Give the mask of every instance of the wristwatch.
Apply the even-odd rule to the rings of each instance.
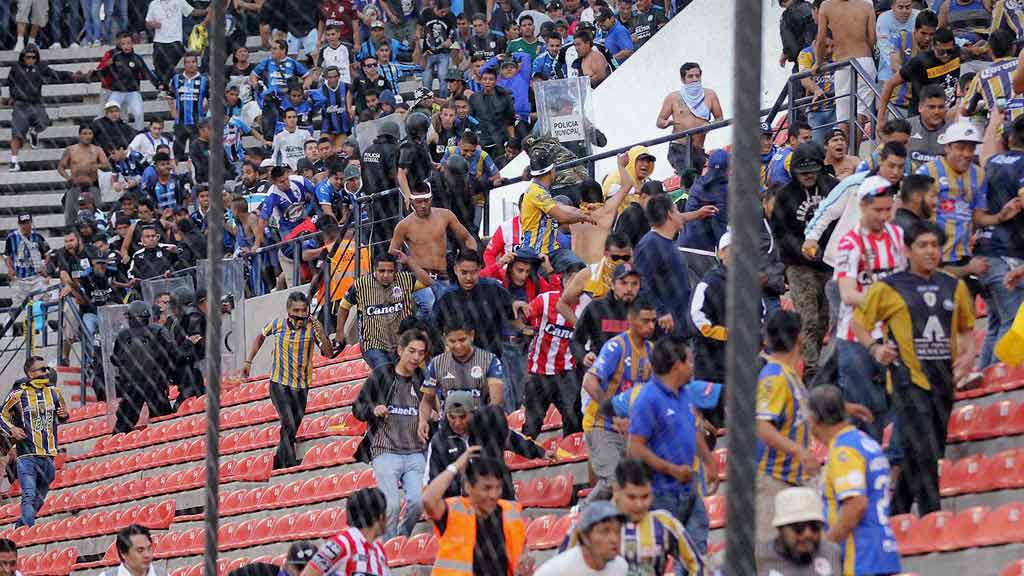
[[[453,474],[458,475],[459,472],[457,468],[454,464],[450,464],[446,467],[446,471],[450,472]]]

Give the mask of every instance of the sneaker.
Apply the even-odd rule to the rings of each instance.
[[[9,166],[9,172],[20,172],[21,170],[20,164],[15,162],[16,163],[11,163]]]
[[[80,46],[77,42],[73,42],[67,47],[70,49],[76,49],[80,47]]]
[[[24,40],[23,38],[19,37],[16,43],[14,48],[14,52],[19,53],[23,50],[25,45]]]
[[[51,50],[55,50],[62,49],[62,44],[58,41],[50,45],[49,49]]]
[[[33,128],[28,130],[27,136],[28,140],[32,148],[37,148],[39,144],[39,136],[37,131]]]
[[[970,390],[981,386],[984,380],[983,373],[975,371],[970,373],[963,377],[956,387],[959,390]]]

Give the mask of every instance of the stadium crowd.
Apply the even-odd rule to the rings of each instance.
[[[181,0],[143,2],[85,1],[83,37],[60,0],[20,0],[16,14],[19,57],[8,81],[14,106],[11,170],[19,170],[17,152],[50,125],[39,92],[43,83],[99,79],[107,92],[103,116],[79,128],[79,142],[66,149],[58,169],[79,198],[78,220],[53,252],[24,213],[7,239],[6,262],[18,295],[59,279],[89,341],[100,305],[133,302],[112,353],[119,372],[118,432],[132,430],[145,403],[151,416],[172,413],[168,386],[178,385],[180,401],[203,393],[201,343],[208,306],[204,292],[176,291],[142,304],[140,282],[189,269],[204,257],[209,195],[209,99],[225,98],[225,251],[237,258],[296,237],[250,265],[266,284],[286,291],[326,270],[328,288],[314,305],[301,291],[289,294],[282,318],[269,322],[248,351],[243,376],[269,338],[271,342],[270,395],[283,425],[274,468],[300,464],[296,435],[305,413],[314,349],[329,357],[356,343],[372,371],[351,410],[368,428],[356,457],[373,467],[377,485],[347,499],[350,528],[318,548],[306,542],[292,546],[284,570],[293,576],[387,573],[384,539],[411,534],[424,514],[439,537],[436,574],[662,574],[671,560],[678,575],[712,573],[704,496],[716,492],[720,472],[712,451],[726,423],[726,289],[732,255],[728,218],[730,152],[672,143],[667,157],[684,184],[679,192],[652,178],[657,157],[640,145],[619,156],[616,170],[599,182],[585,168],[555,169],[585,152],[542,131],[533,90],[546,79],[586,76],[594,88],[689,2],[494,3],[434,1],[426,5],[328,0],[227,1],[231,55],[226,94],[212,94],[200,25],[210,12]],[[757,397],[757,573],[897,574],[901,569],[889,515],[939,510],[938,471],[955,392],[976,386],[1024,301],[1024,201],[1018,187],[1024,172],[1024,68],[1015,54],[1024,36],[1024,7],[1002,0],[940,0],[927,7],[910,0],[785,0],[780,64],[806,74],[799,83],[813,101],[786,120],[784,143],[767,122],[762,127],[762,362]],[[503,452],[558,461],[536,442],[550,405],[561,414],[562,434],[584,433],[592,476],[579,521],[558,555],[539,567],[525,549],[525,528]],[[32,358],[0,410],[0,427],[15,447],[23,497],[20,524],[31,526],[53,478],[57,427],[68,411],[43,360]],[[660,128],[692,128],[724,117],[716,92],[701,85],[702,65],[688,62],[652,122]],[[498,169],[521,150],[531,158],[517,215],[482,237],[487,194],[503,182]],[[63,45],[117,42],[88,75],[55,71],[39,61],[42,38]],[[153,556],[144,527],[119,532],[116,548],[128,574],[147,574]],[[144,118],[140,82],[148,79],[168,103],[175,128]],[[349,264],[345,242],[366,246],[372,263],[345,288],[334,281]],[[244,43],[248,33],[258,34],[271,56],[254,64]],[[975,340],[975,299],[986,302],[986,336],[979,350]],[[109,215],[95,196],[109,184],[121,197]],[[154,46],[152,68],[132,48],[150,32]],[[506,416],[522,407],[527,415],[521,430],[510,429]],[[863,160],[847,151],[871,139],[871,123],[877,137]],[[851,58],[860,70],[822,68]],[[600,127],[587,126],[587,138],[601,146]],[[420,83],[410,100],[401,96],[408,80]],[[376,133],[366,146],[356,136],[364,126]],[[0,540],[0,575],[10,547]]]

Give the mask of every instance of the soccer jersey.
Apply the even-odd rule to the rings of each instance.
[[[918,169],[916,173],[931,176],[937,183],[939,192],[936,210],[936,222],[944,231],[947,238],[946,243],[942,250],[942,263],[955,263],[971,255],[970,243],[973,230],[973,214],[975,210],[987,208],[982,191],[984,179],[983,171],[973,163],[965,174],[955,174],[946,160],[942,158],[925,164]]]
[[[847,538],[840,543],[843,561],[842,575],[847,576],[866,574],[893,574],[901,571],[899,556],[895,539],[889,523],[889,509],[890,469],[889,464],[879,444],[867,435],[852,426],[846,426],[831,441],[824,470],[824,489],[826,522],[832,526],[838,519],[844,500],[858,496],[867,498],[868,504],[861,519]]]
[[[574,368],[575,364],[570,347],[573,330],[572,324],[558,312],[556,307],[562,292],[551,291],[538,295],[530,304],[530,317],[535,330],[535,334],[528,350],[527,369],[530,374],[553,375],[560,374]],[[577,305],[576,314],[582,313],[582,306]]]
[[[243,137],[253,134],[251,128],[239,118],[230,118],[225,122],[223,135],[225,156],[227,161],[234,165],[241,164],[245,159],[245,151],[243,143]]]
[[[351,71],[350,67],[351,61],[349,50],[344,43],[339,43],[338,48],[333,48],[328,44],[325,43],[322,47],[320,53],[320,68],[324,70],[332,66],[337,68],[339,72],[340,78],[342,84],[351,84]]]
[[[897,226],[887,222],[882,232],[875,234],[865,231],[858,225],[841,238],[837,248],[834,276],[836,280],[843,278],[852,278],[856,280],[858,291],[863,293],[874,282],[906,267],[906,259],[903,253],[903,230]],[[839,338],[853,342],[857,340],[851,326],[851,322],[854,306],[841,302],[836,334]]]
[[[559,246],[556,238],[557,222],[548,212],[556,205],[547,188],[533,181],[524,195],[521,208],[520,220],[522,239],[522,245],[530,247],[542,254],[549,254],[557,250]]]
[[[279,319],[266,324],[262,331],[264,337],[272,339],[275,344],[272,354],[271,363],[270,381],[289,388],[304,389],[309,387],[313,371],[313,347],[318,339],[312,323],[307,321],[301,328],[295,328],[290,319]]]
[[[895,50],[902,55],[901,62],[908,62],[914,55],[914,51],[913,34],[901,29],[895,37]],[[891,102],[893,105],[904,108],[908,106],[912,97],[912,82],[904,82],[893,92]],[[916,109],[912,112],[917,113]]]
[[[651,344],[647,341],[635,342],[628,332],[624,332],[605,343],[588,373],[597,377],[605,397],[610,397],[630,389],[647,381],[652,374],[650,364]],[[599,403],[593,400],[584,388],[582,393],[583,411],[583,431],[595,429],[613,430],[613,420],[600,413]]]
[[[820,73],[811,77],[812,81],[824,92],[826,97],[830,98],[835,96],[833,72]],[[798,57],[798,63],[800,71],[803,72],[812,69],[816,62],[816,58],[813,45],[805,48],[801,51]],[[812,104],[807,111],[825,111],[833,109],[835,105],[833,101],[826,101]],[[831,57],[822,65],[827,65],[832,63]]]
[[[18,456],[45,456],[54,457],[58,455],[58,431],[59,419],[57,412],[66,404],[59,390],[55,387],[49,385],[47,379],[37,379],[33,381],[19,380],[8,395],[0,412],[0,428],[9,438],[13,427],[17,426],[26,433],[26,439],[16,442]]]
[[[300,62],[287,57],[280,62],[268,58],[257,64],[253,71],[255,75],[263,80],[265,86],[264,97],[276,91],[283,95],[287,94],[289,78],[302,77],[308,74],[308,70]]]
[[[422,388],[434,390],[441,404],[443,410],[445,398],[448,392],[455,390],[469,390],[480,407],[491,403],[488,379],[504,380],[503,367],[498,357],[489,351],[475,347],[471,356],[465,361],[460,361],[449,351],[436,356],[429,363]]]
[[[1015,33],[1018,44],[1024,42],[1024,3],[1020,0],[997,0],[992,12],[992,22],[990,30],[992,33],[1002,27],[1007,28]]]
[[[807,418],[807,391],[799,376],[791,367],[775,362],[768,362],[762,369],[758,378],[756,418],[770,423],[786,438],[805,448],[810,446],[810,430]],[[758,472],[792,485],[803,485],[807,479],[801,463],[791,455],[769,446],[759,440],[757,450]]]
[[[325,542],[309,562],[310,565],[316,567],[321,574],[332,574],[362,576],[386,576],[390,574],[384,549],[379,540],[370,544],[358,528],[350,527]]]
[[[1014,94],[1011,77],[1019,65],[1015,57],[1005,57],[996,60],[977,74],[971,82],[964,100],[971,107],[977,105],[980,101],[984,103],[984,109],[990,111],[995,109],[999,100],[1006,100],[1006,108],[1009,113],[1006,121],[1011,122],[1024,112],[1024,106],[1010,106],[1010,101]]]
[[[282,190],[273,185],[268,189],[268,193],[259,213],[260,218],[269,221],[272,216],[276,216],[281,237],[286,237],[289,233],[306,219],[306,195],[315,196],[315,189],[311,181],[301,176],[292,175],[289,179],[289,186],[287,190]],[[286,248],[291,245],[287,243]]]
[[[50,250],[49,245],[41,234],[34,230],[27,236],[21,234],[20,230],[14,230],[7,235],[5,245],[5,255],[13,260],[14,272],[17,278],[31,278],[44,271],[44,257]],[[15,305],[20,304],[15,301]]]
[[[348,310],[355,306],[359,313],[358,317],[362,348],[384,350],[390,352],[394,350],[397,343],[398,329],[402,321],[415,311],[413,293],[418,285],[413,275],[408,272],[398,272],[392,284],[383,287],[371,274],[363,275],[353,283],[341,303],[341,308]]]
[[[205,115],[204,101],[208,98],[209,79],[205,76],[198,74],[190,78],[183,73],[179,73],[171,81],[171,91],[175,98],[176,122],[184,126],[195,127]]]
[[[321,116],[320,129],[321,134],[347,134],[349,130],[349,121],[347,109],[347,92],[348,88],[345,83],[340,83],[334,90],[325,84],[317,91],[311,93],[311,97],[315,106],[319,111]]]
[[[790,168],[793,152],[793,148],[787,145],[777,149],[772,157],[768,166],[767,173],[768,185],[771,186],[788,184],[791,180]]]
[[[298,161],[305,156],[304,147],[306,141],[312,139],[311,133],[298,127],[294,132],[283,130],[277,133],[273,139],[273,158],[280,163],[282,162],[288,164],[294,171],[297,167]]]

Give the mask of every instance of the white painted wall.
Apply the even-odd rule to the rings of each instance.
[[[685,62],[699,62],[703,71],[703,85],[718,92],[726,119],[731,117],[737,90],[745,97],[759,96],[762,108],[770,106],[784,86],[790,70],[777,65],[782,50],[778,24],[782,11],[776,0],[763,0],[762,87],[758,90],[734,85],[734,64],[732,56],[735,2],[720,0],[696,0],[646,44],[594,91],[595,123],[608,137],[608,148],[616,148],[671,132],[656,128],[655,122],[665,95],[680,88],[679,68]],[[512,215],[508,212],[526,186],[514,185],[492,191],[490,221],[493,228]],[[658,159],[654,177],[660,179],[671,176],[672,170],[666,159],[667,143],[653,148],[652,152]],[[706,145],[709,149],[723,147],[731,142],[731,127],[709,133]],[[528,161],[522,153],[502,170],[503,176],[510,178],[521,174]],[[598,180],[615,166],[613,158],[597,164]]]

